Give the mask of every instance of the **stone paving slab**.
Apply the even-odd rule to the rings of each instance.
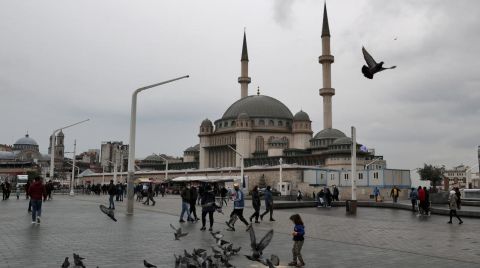
[[[64,257],[76,252],[86,257],[87,267],[142,267],[144,257],[159,267],[173,267],[173,253],[181,254],[183,248],[208,247],[213,241],[209,233],[199,231],[200,224],[182,224],[189,234],[184,240],[174,242],[169,223],[178,224],[180,199],[174,195],[158,200],[156,206],[145,206],[135,202],[135,216],[125,216],[125,203],[118,202],[116,213],[119,222],[114,223],[99,211],[98,205],[108,201],[107,196],[79,196],[72,197],[56,195],[53,200],[45,203],[41,225],[31,225],[30,215],[26,213],[27,200],[9,200],[0,203],[0,267],[60,267]],[[279,254],[282,266],[291,260],[291,225],[287,217],[294,213],[300,213],[306,224],[307,236],[302,252],[308,267],[378,267],[394,265],[398,267],[417,266],[454,267],[480,267],[479,235],[480,219],[465,219],[465,225],[446,225],[447,218],[443,216],[417,217],[407,211],[369,208],[359,208],[356,217],[346,216],[344,208],[321,209],[313,208],[274,211],[275,222],[264,222],[255,225],[259,237],[271,228],[275,229],[274,239],[265,254]],[[243,254],[248,254],[249,238],[243,227],[238,227],[235,233],[224,231],[226,238],[241,246]],[[231,262],[238,267],[264,267],[259,264],[250,262],[244,256],[235,256]],[[227,216],[216,214],[214,230],[224,230]],[[244,214],[248,216],[254,211],[248,206]],[[230,213],[231,203],[224,210],[226,215]],[[32,265],[32,260],[38,261]]]

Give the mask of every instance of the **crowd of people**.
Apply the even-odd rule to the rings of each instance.
[[[339,190],[337,186],[333,184],[333,188],[331,191],[329,187],[325,187],[322,189],[317,193],[313,192],[313,195],[314,199],[316,198],[318,205],[318,207],[331,207],[332,202],[335,201],[339,201]]]

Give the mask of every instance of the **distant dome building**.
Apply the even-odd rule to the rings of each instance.
[[[22,150],[26,150],[39,151],[39,147],[37,142],[33,139],[29,137],[29,134],[26,134],[25,137],[23,137],[19,139],[14,143],[13,150],[21,151]]]

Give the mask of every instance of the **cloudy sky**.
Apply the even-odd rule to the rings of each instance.
[[[131,95],[136,88],[187,74],[190,78],[143,92],[138,97],[137,158],[154,153],[182,155],[184,149],[198,143],[198,126],[204,118],[215,120],[241,95],[238,82],[243,31],[246,26],[250,66],[250,94],[255,94],[257,86],[262,93],[279,99],[295,113],[301,109],[309,113],[315,133],[322,129],[322,98],[317,94],[322,85],[321,66],[317,61],[321,51],[321,32],[323,1],[306,0],[234,1],[138,1],[100,0],[68,1],[0,0],[0,144],[12,144],[27,132],[39,143],[41,152],[47,152],[49,134],[55,129],[90,117],[90,122],[65,130],[67,151],[72,151],[74,138],[80,151],[99,147],[102,141],[121,140],[128,144]],[[356,126],[359,141],[386,158],[390,168],[412,169],[427,163],[453,165],[476,163],[476,149],[480,142],[479,116],[480,112],[480,1],[423,1],[345,0],[327,2],[335,63],[332,67],[332,86],[337,90],[333,100],[333,126],[349,134],[351,125]],[[378,74],[374,80],[365,79],[359,70],[363,64],[362,45],[378,60],[384,60],[386,65],[398,65],[397,69]]]

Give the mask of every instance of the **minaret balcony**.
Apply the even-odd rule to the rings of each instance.
[[[323,64],[324,63],[333,63],[334,61],[334,56],[330,55],[322,55],[320,56],[319,57],[319,63]]]
[[[335,89],[333,88],[321,88],[320,91],[320,95],[322,96],[326,96],[331,95],[329,96],[335,95]]]
[[[251,83],[251,78],[249,77],[239,77],[238,79],[238,83]]]

